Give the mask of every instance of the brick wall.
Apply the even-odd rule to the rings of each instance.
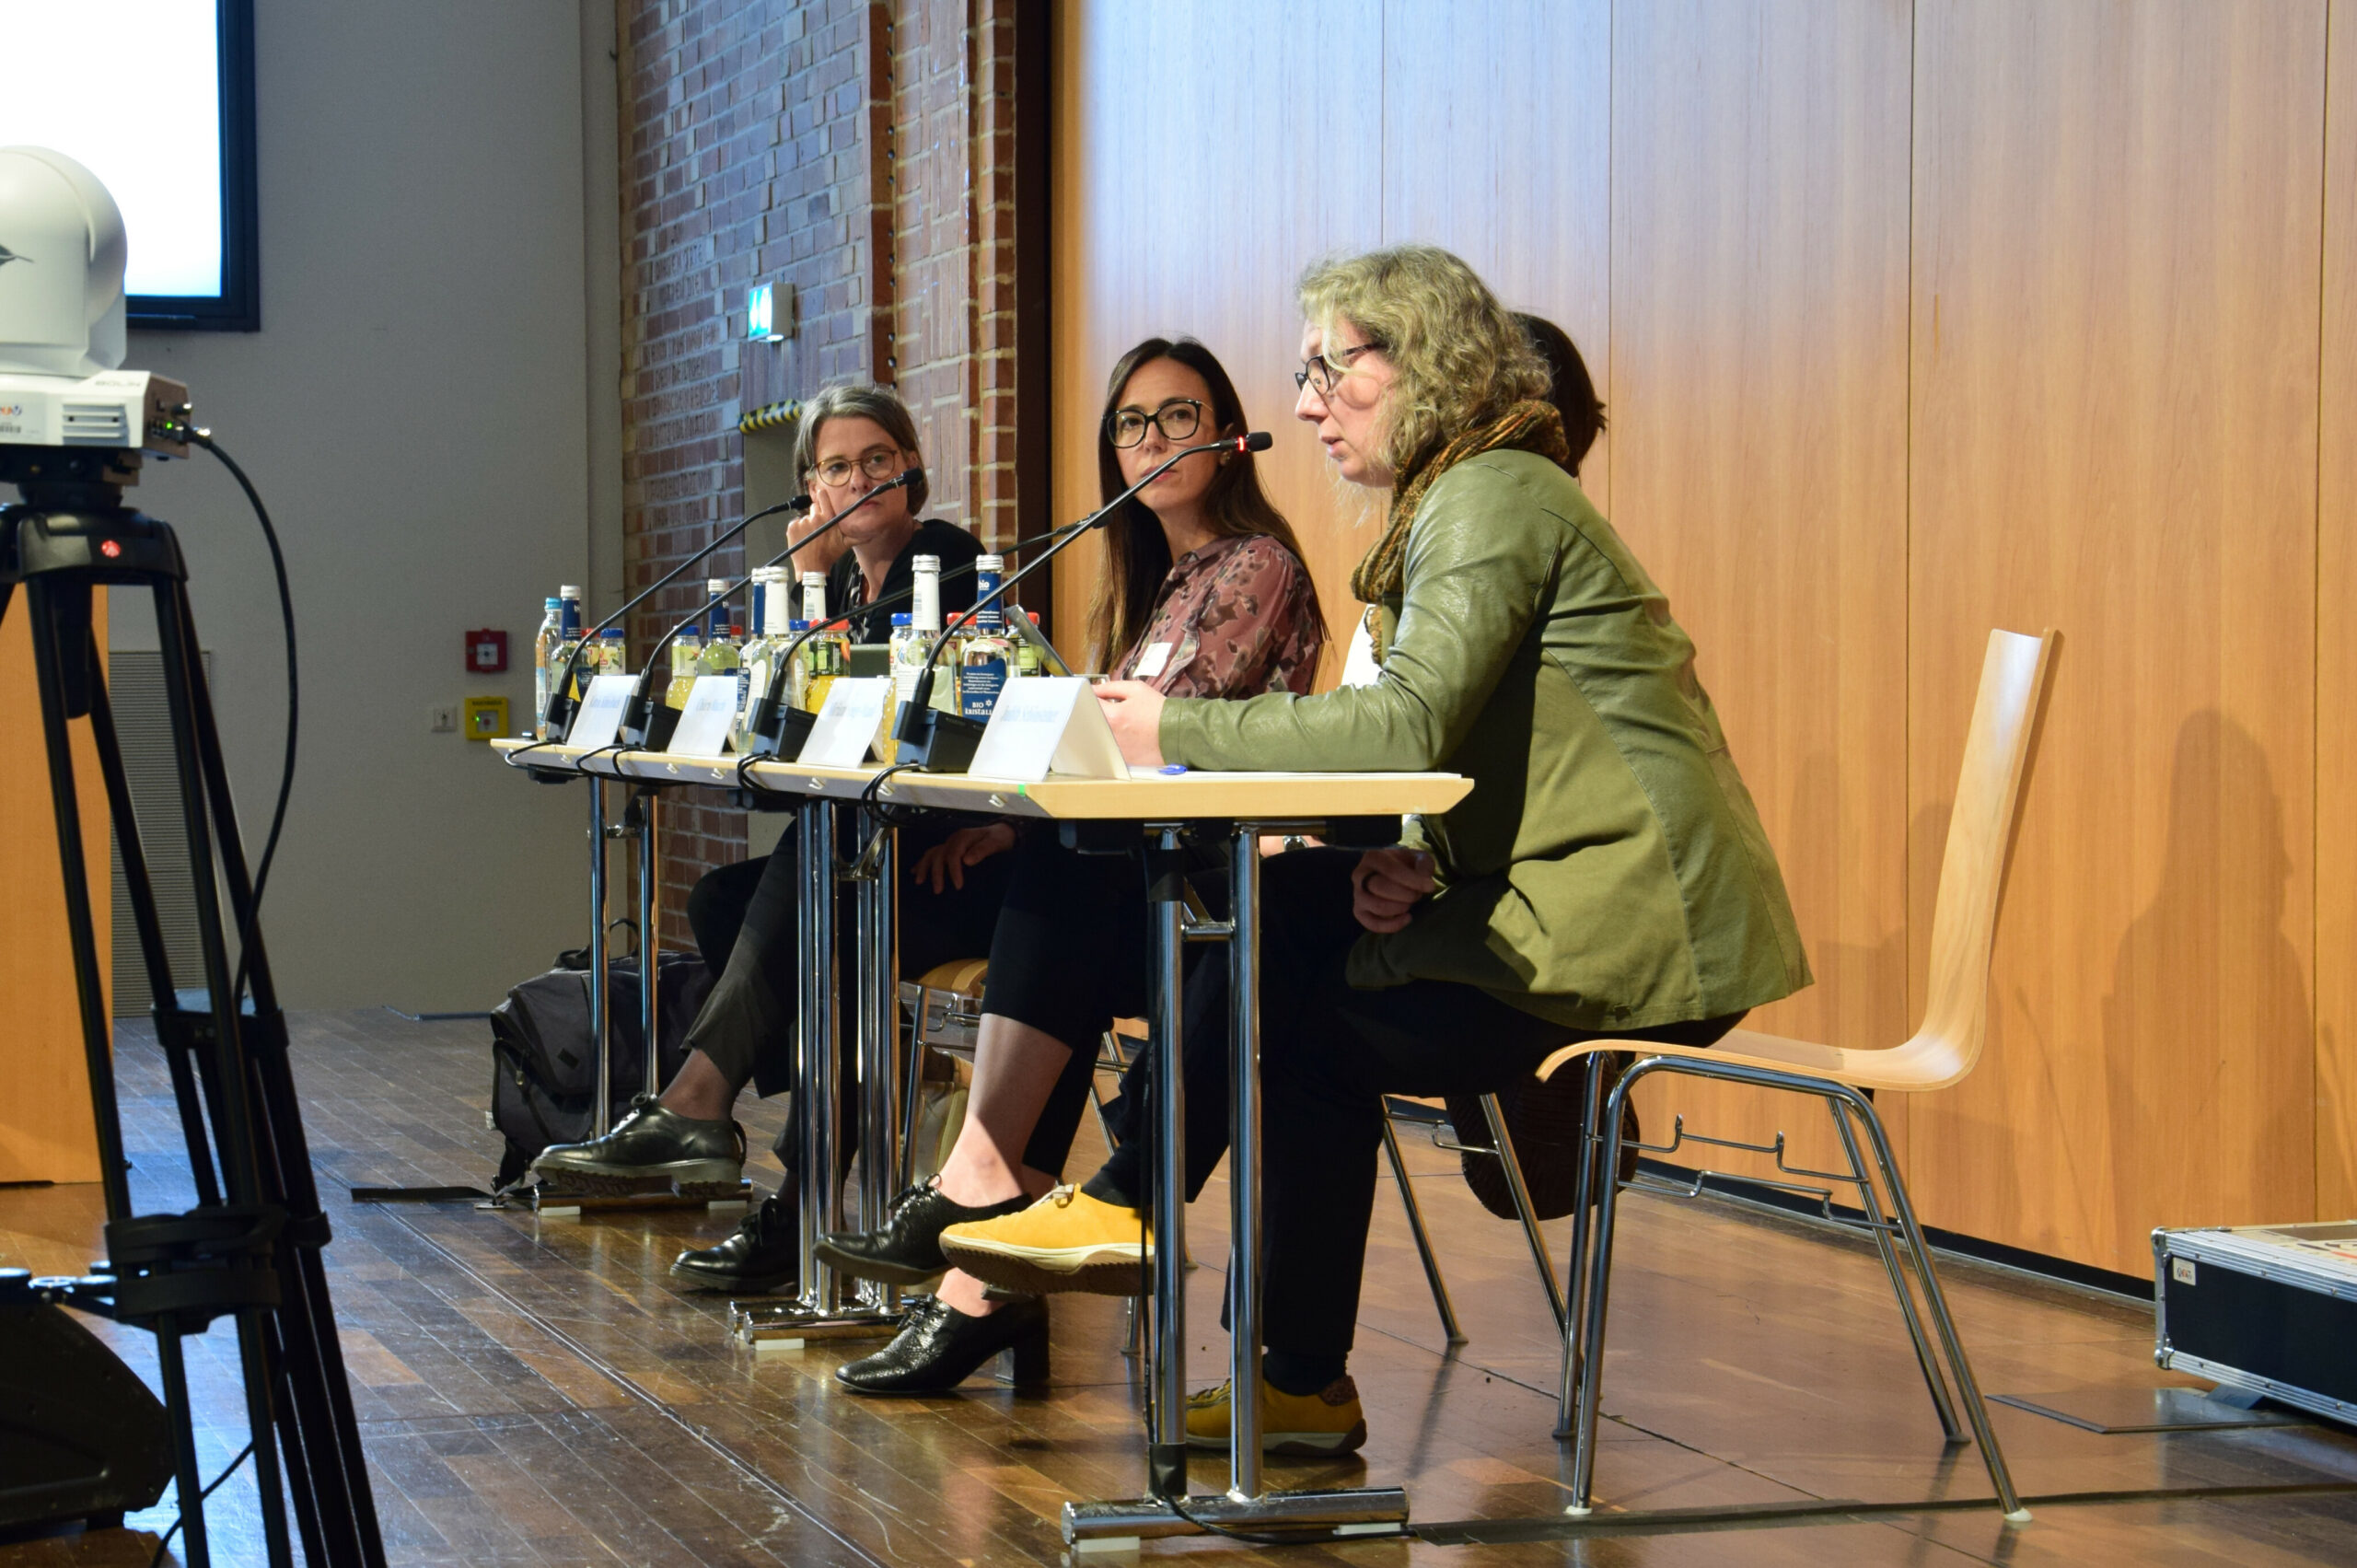
[[[997,542],[1014,536],[1014,0],[625,0],[620,19],[625,562],[634,594],[743,515],[743,475],[737,420],[748,409],[807,396],[833,380],[871,377],[898,384],[918,414],[937,514]],[[744,816],[704,791],[676,791],[668,798],[663,878],[667,941],[689,940],[679,911],[697,877],[745,854]],[[738,575],[746,563],[733,543],[632,618],[633,660],[701,600],[704,575]],[[798,324],[788,342],[772,346],[742,343],[746,288],[766,279],[795,298]]]

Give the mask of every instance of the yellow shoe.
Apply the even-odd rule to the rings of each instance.
[[[1026,1209],[1002,1218],[953,1225],[940,1233],[939,1247],[949,1262],[988,1284],[1028,1294],[1077,1292],[1120,1296],[1139,1295],[1152,1258],[1144,1219],[1138,1210],[1107,1203],[1069,1186],[1059,1186]]]
[[[1352,1453],[1363,1446],[1367,1435],[1362,1406],[1353,1381],[1346,1375],[1318,1394],[1306,1396],[1284,1393],[1263,1380],[1261,1386],[1262,1450],[1266,1454],[1321,1457]],[[1189,1397],[1186,1423],[1189,1446],[1225,1451],[1231,1445],[1230,1384],[1224,1383]]]

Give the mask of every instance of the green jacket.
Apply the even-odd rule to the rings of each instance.
[[[1327,772],[1453,771],[1476,781],[1457,808],[1411,827],[1411,841],[1434,854],[1440,887],[1399,933],[1362,935],[1347,964],[1352,984],[1375,989],[1422,978],[1471,983],[1522,1009],[1581,1030],[1606,1032],[1727,1015],[1790,994],[1811,978],[1775,858],[1693,666],[1694,650],[1655,584],[1567,473],[1535,454],[1502,449],[1466,459],[1434,482],[1411,526],[1401,597],[1381,604],[1386,655],[1376,684],[1312,695],[1168,702],[1158,728],[1165,757],[1196,768]]]

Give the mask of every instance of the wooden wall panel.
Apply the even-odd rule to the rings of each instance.
[[[1198,336],[1220,357],[1237,384],[1250,424],[1277,436],[1273,449],[1259,459],[1265,485],[1299,531],[1332,629],[1346,636],[1355,612],[1347,576],[1368,540],[1363,507],[1338,499],[1321,451],[1292,416],[1299,332],[1292,286],[1306,261],[1333,250],[1375,244],[1381,229],[1382,16],[1379,7],[1270,7],[1238,0],[1179,6],[1135,6],[1098,0],[1059,7],[1056,69],[1054,294],[1055,506],[1059,518],[1076,518],[1099,505],[1095,435],[1109,371],[1122,351],[1149,334]],[[1097,558],[1092,539],[1058,561],[1057,637],[1077,658]]]
[[[1545,316],[1572,336],[1602,395],[1609,401],[1609,187],[1612,17],[1609,0],[1559,0],[1552,5],[1493,6],[1476,14],[1446,0],[1387,0],[1384,9],[1383,239],[1436,243],[1463,257],[1510,307]],[[1610,511],[1608,432],[1582,466],[1582,483],[1600,509]]]
[[[1891,1046],[1906,1033],[1905,552],[1910,18],[1904,0],[1825,5],[1810,0],[1646,2],[1620,7],[1614,24],[1612,222],[1613,519],[1698,644],[1701,668],[1780,859],[1817,981],[1794,999],[1755,1013],[1748,1027],[1852,1047]],[[1839,1168],[1841,1157],[1821,1103],[1727,1086],[1660,1078],[1641,1094],[1651,1142],[1668,1132],[1674,1109],[1699,1131],[1758,1141],[1787,1126],[1803,1164]],[[1679,1159],[1771,1175],[1769,1162],[1707,1150]],[[1903,1108],[1888,1107],[1894,1137],[1904,1135]]]
[[[2348,0],[2335,0],[2330,12],[2326,110],[2318,514],[2316,836],[2316,1205],[2319,1217],[2357,1216],[2357,11]]]
[[[1922,0],[1917,10],[1909,746],[1910,817],[1929,829],[1949,798],[1981,648],[1991,625],[2066,633],[1999,933],[1990,1052],[1974,1078],[1914,1108],[1910,1166],[1926,1223],[2125,1272],[2148,1271],[2151,1226],[2296,1219],[2314,1206],[2311,938],[2315,528],[2324,17],[2322,5],[2096,6],[2075,0]],[[1910,940],[1919,967],[1927,940],[1937,835],[1915,834]]]
[[[0,714],[10,715],[17,738],[0,757],[0,1013],[6,1020],[6,1042],[0,1042],[0,1181],[97,1181],[99,1177],[78,1006],[74,981],[27,615],[19,593],[0,620]],[[75,723],[85,861],[88,869],[101,984],[110,980],[110,839],[105,800],[86,723]],[[107,641],[100,602],[99,644]]]

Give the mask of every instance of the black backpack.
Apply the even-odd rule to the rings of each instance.
[[[491,1014],[494,1071],[490,1120],[506,1142],[494,1188],[504,1191],[522,1178],[533,1158],[552,1144],[586,1141],[593,1134],[597,1048],[590,1026],[589,970],[562,966],[517,985]],[[617,1117],[645,1086],[645,1049],[640,1028],[639,960],[628,956],[609,961],[610,1105]],[[706,963],[695,954],[666,951],[657,961],[660,1050],[657,1083],[668,1083],[685,1060],[685,1035],[714,982]]]
[[[1569,1214],[1576,1202],[1577,1151],[1585,1121],[1586,1073],[1577,1060],[1546,1080],[1526,1079],[1502,1091],[1498,1097],[1537,1219],[1547,1220]],[[1444,1101],[1457,1141],[1468,1151],[1460,1155],[1462,1174],[1482,1205],[1496,1216],[1512,1220],[1518,1216],[1486,1117],[1476,1096],[1448,1096]],[[1619,1181],[1628,1183],[1636,1173],[1640,1131],[1633,1101],[1624,1102]],[[1626,1052],[1608,1055],[1602,1088],[1608,1095],[1634,1058]],[[1600,1199],[1600,1182],[1591,1185],[1591,1207]]]

